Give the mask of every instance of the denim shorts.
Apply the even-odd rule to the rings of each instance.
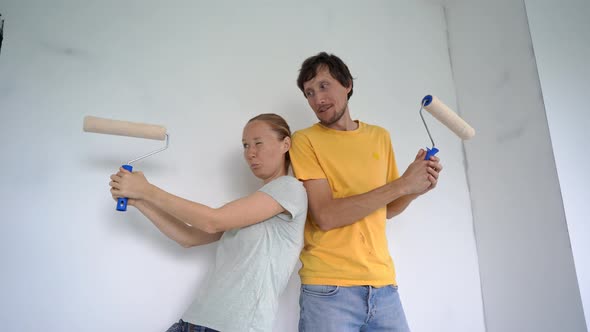
[[[219,332],[219,331],[202,326],[198,325],[190,324],[192,323],[185,322],[182,319],[178,322],[173,324],[166,332]]]
[[[301,288],[300,299],[300,311],[299,332],[410,332],[401,303],[397,286],[389,285],[380,287],[366,286],[359,286],[347,287],[327,285],[309,285],[303,284]]]

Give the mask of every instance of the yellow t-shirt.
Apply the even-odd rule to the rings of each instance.
[[[394,180],[399,177],[389,133],[383,128],[358,121],[359,127],[354,131],[338,131],[316,124],[306,129],[297,131],[293,136],[290,154],[295,176],[302,181],[314,179],[327,179],[332,190],[333,198],[341,198],[365,193]],[[299,272],[303,284],[320,284],[346,286],[368,285],[377,286],[396,284],[394,264],[389,253],[386,235],[386,205],[364,218],[350,225],[326,231],[320,230],[309,212],[304,233],[304,247],[299,258],[303,265]]]

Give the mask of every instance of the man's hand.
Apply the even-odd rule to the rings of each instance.
[[[436,187],[440,171],[442,170],[439,157],[433,156],[428,160],[424,160],[426,152],[421,148],[413,161],[408,167],[401,177],[403,180],[408,195],[416,194],[417,195],[421,195],[431,190]]]

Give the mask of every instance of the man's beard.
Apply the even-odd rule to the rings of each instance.
[[[347,102],[340,111],[335,113],[331,118],[326,121],[320,119],[320,123],[325,126],[328,127],[339,121],[343,116],[347,108],[348,104]]]

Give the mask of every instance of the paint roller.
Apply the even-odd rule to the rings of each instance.
[[[165,140],[165,145],[164,147],[141,156],[130,161],[123,165],[122,167],[132,173],[133,168],[131,164],[167,149],[169,144],[169,136],[165,127],[158,125],[107,119],[91,116],[85,116],[83,124],[83,129],[85,132],[89,132],[113,135],[126,136],[157,140]],[[118,198],[116,210],[120,211],[126,211],[128,198]]]
[[[422,110],[425,109],[439,121],[447,127],[463,140],[467,140],[471,138],[475,135],[475,130],[435,96],[430,95],[426,95],[422,100],[419,113],[432,144],[432,149],[427,148],[427,152],[425,160],[429,160],[431,156],[434,156],[439,150],[435,145],[427,125],[422,114]]]

